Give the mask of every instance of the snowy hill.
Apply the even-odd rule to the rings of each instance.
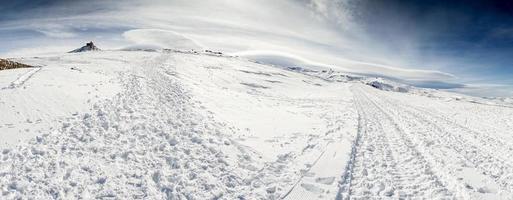
[[[149,51],[131,47],[130,51],[101,51],[16,59],[21,62],[40,67],[0,71],[0,134],[2,150],[0,154],[0,199],[145,199],[436,199],[513,199],[513,135],[513,108],[488,104],[492,100],[480,99],[485,103],[442,98],[449,94],[433,90],[414,89],[382,79],[374,79],[327,70],[310,69],[305,67],[277,67],[211,51],[175,50]]]
[[[400,92],[404,93],[409,92],[409,90],[410,86],[389,81],[386,80],[381,78],[375,78],[371,79],[367,79],[364,81],[365,83],[366,84],[377,89],[385,91],[389,91]]]

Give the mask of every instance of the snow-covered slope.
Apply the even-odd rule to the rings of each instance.
[[[385,91],[389,91],[400,92],[404,93],[409,92],[411,87],[410,87],[406,85],[397,83],[390,81],[388,81],[382,78],[373,78],[371,79],[366,79],[364,80],[365,84],[377,89]]]
[[[120,84],[117,75],[120,71],[126,70],[125,62],[116,59],[126,59],[126,56],[120,55],[115,59],[107,58],[98,58],[100,52],[93,52],[79,56],[70,54],[52,57],[19,59],[18,61],[40,67],[30,68],[23,68],[11,70],[5,70],[0,73],[0,109],[2,113],[0,117],[0,147],[16,145],[19,139],[27,139],[60,128],[60,124],[68,118],[87,112],[93,104],[99,101],[112,98],[116,93],[120,92]]]
[[[0,153],[0,199],[32,198],[39,199],[337,199],[513,199],[513,148],[513,118],[513,108],[465,101],[440,98],[436,90],[420,94],[417,89],[400,92],[376,87],[368,78],[324,70],[272,66],[211,52],[181,51],[136,51],[100,51],[32,58],[16,59],[39,68],[0,71],[0,135],[3,149]]]

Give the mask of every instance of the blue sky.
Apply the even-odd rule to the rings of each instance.
[[[506,95],[511,95],[509,91],[513,90],[513,37],[513,1],[468,0],[446,1],[422,0],[411,0],[407,1],[399,0],[375,1],[368,0],[355,3],[355,9],[360,11],[358,15],[359,24],[365,24],[367,32],[372,33],[375,39],[392,41],[384,44],[387,51],[397,51],[398,56],[392,59],[405,60],[415,66],[424,66],[453,74],[460,77],[459,83],[487,87],[496,85],[495,89],[503,89],[492,95],[501,95],[501,91]]]
[[[222,0],[127,0],[123,1],[105,0],[74,1],[56,0],[32,0],[10,1],[0,0],[0,56],[7,57],[27,56],[45,52],[65,52],[93,39],[100,47],[111,49],[148,42],[170,44],[167,40],[180,37],[189,39],[206,48],[242,55],[255,54],[297,58],[303,62],[328,66],[354,73],[388,77],[419,86],[445,89],[482,96],[513,96],[513,4],[506,1],[495,1],[473,0],[468,1],[400,0],[287,0],[279,1],[263,0],[259,1],[243,0],[236,1]],[[127,31],[150,31],[155,38],[127,37]],[[170,39],[159,35],[169,35]]]

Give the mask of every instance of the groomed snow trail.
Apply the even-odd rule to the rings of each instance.
[[[452,194],[440,181],[428,164],[409,139],[384,112],[362,93],[356,90],[355,93],[356,105],[359,111],[360,119],[360,127],[359,132],[361,141],[358,142],[353,165],[350,174],[352,180],[348,183],[346,196],[352,199],[367,199],[380,197],[399,198],[412,198],[416,197],[437,198],[450,198]]]
[[[379,91],[364,85],[354,84],[353,89],[360,118],[359,138],[354,155],[354,161],[348,172],[349,181],[342,185],[341,199],[377,199],[388,198],[395,199],[399,198],[406,199],[416,198],[439,199],[512,199],[513,169],[511,162],[506,156],[511,155],[508,141],[502,141],[492,135],[475,131],[448,120],[446,116],[434,114],[434,111],[425,110],[394,99],[390,93]]]
[[[79,199],[211,199],[215,198],[234,199],[241,197],[250,198],[274,198],[252,193],[252,181],[246,178],[256,175],[259,163],[252,159],[252,154],[222,134],[230,132],[206,114],[203,115],[199,104],[191,99],[187,92],[174,77],[173,66],[166,66],[164,61],[170,56],[165,54],[151,54],[138,63],[130,63],[133,69],[119,74],[125,90],[111,100],[95,105],[91,113],[76,116],[64,122],[61,129],[53,133],[40,136],[36,139],[12,149],[0,151],[0,199]]]

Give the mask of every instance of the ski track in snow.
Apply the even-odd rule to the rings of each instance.
[[[357,82],[314,82],[314,78],[264,65],[258,65],[236,58],[175,52],[138,53],[138,61],[116,60],[130,67],[116,73],[124,90],[113,98],[95,103],[90,112],[77,114],[64,120],[52,131],[0,152],[0,199],[338,199],[513,199],[513,136],[510,132],[513,125],[507,116],[513,113],[510,108],[460,102],[450,102],[398,93],[381,91]],[[313,130],[276,135],[240,130],[245,126],[267,125],[270,121],[238,125],[224,122],[238,112],[246,119],[266,117],[269,111],[298,120],[319,120],[311,124]],[[323,93],[313,94],[326,96],[313,97],[294,87],[323,87],[329,92],[346,89],[347,98]],[[11,84],[14,91],[41,68],[37,68],[26,73]],[[247,145],[262,145],[261,141],[280,152],[267,152]],[[238,98],[241,104],[231,107],[217,106],[232,98]],[[215,115],[221,112],[230,113],[224,118]],[[296,130],[288,127],[283,131]],[[217,97],[208,92],[219,93]],[[106,60],[115,58],[101,57]]]
[[[12,83],[8,86],[0,89],[14,89],[21,86],[22,85],[35,74],[40,70],[43,68],[41,67],[34,67],[22,75],[12,82],[10,82]]]
[[[440,182],[434,174],[427,163],[411,143],[389,118],[384,116],[377,106],[367,99],[363,97],[362,93],[355,92],[359,111],[361,115],[363,125],[360,130],[361,137],[361,141],[357,148],[354,163],[352,169],[351,181],[346,195],[352,199],[365,199],[381,197],[400,198],[411,198],[420,196],[432,198],[442,198],[449,197],[450,193]]]
[[[508,143],[485,133],[480,133],[469,129],[426,111],[406,104],[398,104],[386,96],[370,88],[355,85],[354,93],[358,103],[359,112],[362,116],[364,125],[360,133],[362,137],[362,143],[357,147],[352,177],[348,191],[350,199],[389,198],[413,198],[420,197],[432,199],[451,199],[455,198],[472,199],[511,199],[513,167],[507,156],[511,154]]]

